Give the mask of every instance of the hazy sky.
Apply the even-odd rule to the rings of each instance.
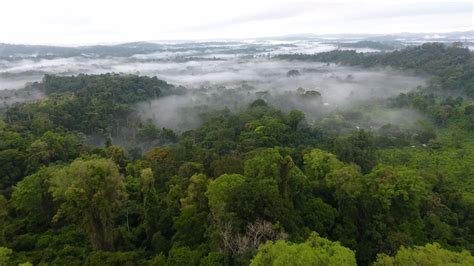
[[[1,0],[0,9],[0,42],[46,44],[76,44],[121,42],[145,40],[176,40],[228,38],[250,38],[302,33],[385,33],[408,32],[441,32],[474,29],[473,9],[474,1],[431,1],[409,0],[343,1],[317,0],[313,1],[285,0],[126,0]]]

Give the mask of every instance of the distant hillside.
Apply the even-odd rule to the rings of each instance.
[[[395,50],[395,49],[403,47],[402,43],[398,41],[385,42],[369,41],[363,40],[365,41],[351,42],[346,42],[334,43],[340,48],[365,48],[381,50]]]
[[[135,42],[133,43],[127,43],[115,45],[99,45],[89,46],[69,47],[38,45],[28,45],[8,44],[0,43],[0,57],[6,58],[11,57],[27,56],[54,57],[67,57],[83,55],[104,56],[130,56],[134,54],[149,53],[160,50],[163,46],[157,43],[141,42]]]

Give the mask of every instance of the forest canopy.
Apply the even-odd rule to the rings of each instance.
[[[344,64],[360,67],[390,67],[427,76],[430,81],[424,85],[351,111],[336,110],[311,122],[301,110],[284,111],[266,101],[264,93],[241,111],[193,109],[203,119],[199,127],[181,132],[163,127],[136,115],[137,104],[171,95],[181,95],[188,89],[172,85],[156,77],[115,74],[65,76],[49,75],[28,87],[44,94],[42,98],[12,105],[1,111],[0,136],[0,265],[28,263],[35,265],[414,265],[473,265],[474,259],[474,61],[472,52],[457,45],[431,43],[386,53],[366,54],[350,51],[335,51],[310,55],[302,54],[280,55],[277,60],[298,60]],[[363,120],[361,113],[388,109],[404,108],[421,113],[423,118],[414,128],[406,128],[388,123],[378,128],[355,128],[351,122]],[[323,106],[321,94],[315,90],[308,90],[304,99]],[[294,78],[300,74],[292,72],[285,78]]]

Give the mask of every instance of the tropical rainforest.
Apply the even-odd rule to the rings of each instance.
[[[183,95],[187,89],[153,77],[117,73],[67,76],[46,74],[41,81],[28,84],[26,91],[40,91],[43,97],[7,106],[1,110],[0,131],[0,265],[474,265],[474,69],[474,54],[459,44],[427,43],[390,52],[372,53],[338,50],[315,54],[282,54],[273,59],[291,62],[320,62],[364,69],[385,68],[413,73],[426,78],[427,82],[408,91],[351,109],[335,110],[316,119],[307,119],[307,114],[300,110],[283,110],[265,98],[263,92],[242,110],[193,108],[188,112],[198,114],[202,121],[198,127],[181,131],[162,127],[136,114],[137,104],[172,95]],[[366,113],[375,113],[394,108],[405,108],[421,114],[416,126],[408,128],[388,123],[376,128],[353,126]],[[296,87],[301,101],[310,98],[320,102],[319,91]],[[289,76],[300,75],[295,69]]]

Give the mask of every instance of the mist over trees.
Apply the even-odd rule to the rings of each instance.
[[[474,263],[474,150],[473,53],[458,45],[431,43],[390,52],[373,54],[341,51],[313,54],[287,54],[259,63],[272,70],[255,77],[294,87],[280,89],[234,79],[235,86],[206,86],[191,88],[169,83],[157,77],[129,74],[45,75],[40,82],[32,83],[18,93],[37,92],[39,96],[1,108],[0,134],[0,265],[32,264],[37,265],[397,265],[413,264],[434,265],[470,265]],[[300,85],[301,80],[311,80],[313,87]],[[309,73],[334,69],[319,76]],[[393,84],[404,84],[406,88],[398,90]],[[237,73],[251,64],[246,60]],[[357,70],[348,72],[345,64]],[[409,71],[424,78],[409,76]]]

